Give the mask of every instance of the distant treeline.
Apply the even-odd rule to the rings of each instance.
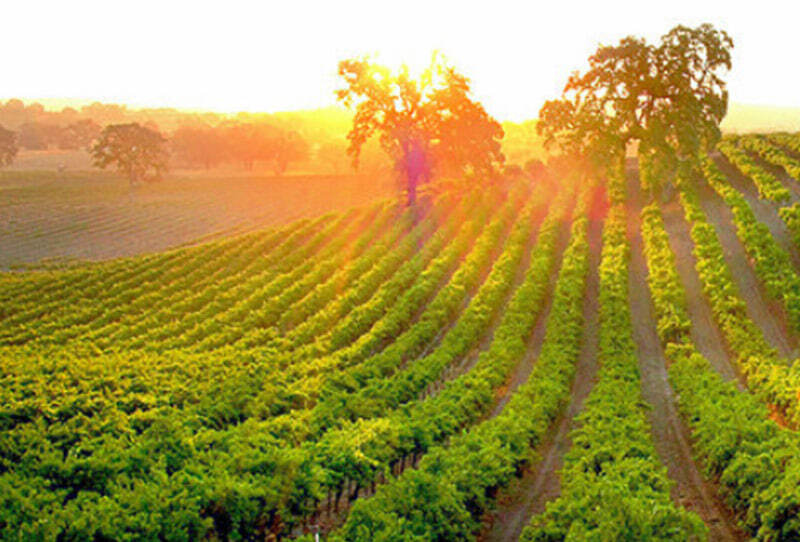
[[[171,167],[194,169],[208,169],[224,166],[240,167],[245,170],[266,169],[280,175],[289,169],[311,173],[341,174],[353,172],[346,137],[352,122],[351,113],[338,108],[276,113],[247,113],[229,114],[185,111],[169,108],[134,109],[118,104],[94,103],[77,108],[65,107],[60,110],[47,109],[40,103],[25,103],[18,98],[0,102],[0,127],[13,131],[17,148],[32,151],[60,150],[69,152],[89,148],[105,126],[136,122],[168,138]],[[544,152],[535,132],[535,120],[521,123],[504,123],[503,149],[508,163],[522,166],[532,158],[544,158]],[[391,169],[391,164],[376,142],[371,142],[363,148],[359,162],[359,171],[367,174],[384,173]]]

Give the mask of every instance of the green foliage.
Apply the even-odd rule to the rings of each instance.
[[[755,153],[768,163],[782,168],[795,180],[800,180],[800,161],[789,155],[780,148],[771,142],[767,137],[758,135],[748,135],[738,139],[743,148]],[[792,149],[792,143],[793,139],[781,139],[779,135],[777,142],[785,141]]]
[[[519,539],[526,541],[595,540],[706,540],[706,529],[698,516],[675,506],[670,497],[671,483],[653,445],[646,407],[641,396],[639,372],[628,298],[628,244],[626,236],[626,217],[623,204],[612,208],[606,221],[600,270],[599,317],[600,368],[595,386],[576,420],[578,427],[571,435],[572,447],[566,455],[561,475],[561,497],[547,504],[545,513],[533,517]]]
[[[720,482],[720,488],[729,505],[741,515],[744,525],[758,541],[796,540],[800,535],[797,514],[800,509],[800,451],[795,433],[781,429],[769,419],[766,407],[751,394],[737,390],[735,383],[724,381],[697,351],[690,337],[684,289],[680,281],[659,210],[653,205],[642,212],[642,232],[649,271],[648,280],[655,305],[660,337],[672,362],[669,369],[670,381],[676,392],[679,409],[692,430],[694,449],[703,463],[707,476]],[[671,325],[677,320],[682,323],[677,328]]]
[[[559,231],[569,201],[562,196],[543,222],[524,282],[500,313],[545,200],[516,190],[506,204],[489,192],[456,203],[446,195],[421,218],[387,205],[297,224],[286,229],[163,254],[32,276],[22,283],[9,277],[0,290],[5,316],[0,331],[7,344],[2,356],[6,385],[0,415],[4,437],[0,464],[10,484],[28,493],[9,492],[7,524],[12,533],[31,523],[27,494],[45,510],[47,538],[194,539],[212,536],[239,540],[272,531],[287,533],[315,510],[321,500],[373,481],[407,455],[424,451],[476,421],[494,402],[495,394],[526,349],[526,339],[545,297]],[[331,427],[311,426],[319,385],[338,371],[355,371],[409,330],[418,342],[404,341],[409,356],[433,344],[441,326],[459,330],[432,359],[452,366],[479,340],[489,321],[486,312],[501,319],[492,342],[470,372],[425,373],[443,385],[422,402],[392,380],[405,375],[405,360],[381,377],[364,372],[365,384],[375,377],[404,394],[379,406],[370,402],[369,419],[331,419]],[[353,286],[369,275],[357,298],[319,285]],[[308,394],[303,400],[275,393],[283,383]],[[412,256],[408,267],[386,253],[404,246]],[[475,241],[481,221],[500,203],[495,219]],[[259,321],[270,325],[261,342],[249,345]],[[286,284],[264,299],[262,284]],[[357,313],[353,332],[338,326]],[[141,328],[137,315],[156,316]],[[49,491],[64,507],[48,505]],[[142,290],[128,292],[138,276]],[[380,306],[368,309],[373,291]],[[328,307],[337,315],[316,318]],[[304,329],[305,315],[318,322]],[[397,280],[388,269],[405,270]],[[275,308],[298,312],[289,318]],[[470,316],[457,323],[465,307]],[[370,275],[378,267],[384,275]]]
[[[662,36],[659,45],[649,44],[643,39],[629,36],[612,46],[601,46],[589,58],[589,69],[582,73],[575,71],[568,80],[560,99],[547,101],[540,111],[537,129],[548,145],[557,144],[563,153],[588,158],[597,166],[616,168],[616,161],[624,157],[629,144],[638,142],[640,154],[658,156],[661,164],[672,163],[676,167],[683,162],[693,162],[701,151],[711,149],[720,137],[719,124],[727,111],[728,95],[721,72],[730,69],[732,41],[725,31],[719,31],[707,23],[694,28],[678,25]]]
[[[112,165],[116,167],[119,172],[127,176],[131,184],[141,181],[160,180],[161,176],[167,169],[168,152],[166,146],[166,139],[156,131],[136,123],[128,124],[114,124],[106,126],[92,146],[91,152],[95,166],[103,169]]]
[[[734,166],[753,181],[756,186],[761,197],[777,203],[789,202],[791,196],[787,188],[780,183],[774,176],[757,165],[755,161],[744,151],[737,147],[733,140],[729,139],[721,142],[718,146],[719,149]]]
[[[416,539],[473,540],[478,527],[480,515],[491,503],[492,490],[507,483],[520,467],[531,460],[531,447],[539,442],[567,400],[582,333],[582,301],[588,264],[587,221],[582,207],[573,226],[570,244],[563,257],[541,353],[528,380],[517,388],[500,414],[474,426],[451,440],[449,444],[432,448],[421,460],[418,470],[409,470],[380,488],[373,498],[356,502],[344,526],[332,535],[332,540],[403,540]],[[498,354],[506,350],[516,356],[524,355],[524,339],[535,321],[524,308],[527,297],[538,290],[536,274],[530,272],[510,303],[514,310],[504,318],[502,340],[498,345]],[[473,370],[454,382],[465,382],[449,400],[454,401],[497,371],[490,365],[472,377]],[[493,347],[482,360],[487,364],[496,358]],[[422,483],[426,495],[434,495],[430,501],[418,499]],[[514,358],[503,360],[508,372],[513,365]],[[440,524],[454,517],[460,518],[458,522]]]
[[[712,312],[752,391],[780,409],[788,411],[792,417],[797,417],[800,412],[798,405],[799,398],[797,391],[800,387],[800,366],[779,358],[777,351],[768,344],[762,332],[748,316],[745,303],[740,296],[724,257],[723,248],[712,225],[708,221],[689,185],[685,183],[681,198],[687,220],[691,225],[691,236],[694,242],[694,253],[697,260],[697,270],[703,285],[703,289],[710,302]],[[762,257],[770,257],[766,252]]]
[[[731,209],[738,236],[755,266],[755,270],[770,296],[783,302],[791,326],[796,330],[800,330],[800,277],[795,270],[788,253],[778,245],[767,226],[759,222],[747,201],[736,189],[732,187],[710,158],[704,157],[703,166],[706,180]]]

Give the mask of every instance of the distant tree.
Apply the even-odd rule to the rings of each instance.
[[[203,167],[207,170],[218,165],[225,159],[227,150],[225,140],[220,131],[209,126],[179,128],[172,134],[171,145],[175,155],[188,165]]]
[[[59,142],[59,149],[68,150],[89,149],[94,141],[100,136],[102,129],[97,123],[90,119],[84,119],[72,123],[65,127],[61,132]]]
[[[309,154],[309,147],[307,143],[297,132],[289,131],[264,121],[254,122],[229,122],[220,127],[230,157],[241,163],[246,170],[252,170],[256,162],[268,163],[276,175],[282,175],[286,170],[289,164],[307,158]]]
[[[221,126],[230,156],[235,160],[241,163],[244,168],[249,171],[253,169],[255,162],[262,160],[268,160],[272,158],[266,142],[270,139],[277,136],[278,130],[273,126],[261,123],[247,123],[231,122]]]
[[[126,107],[118,104],[106,104],[95,102],[81,108],[81,113],[84,117],[91,118],[102,125],[121,124],[125,122],[129,113]]]
[[[555,143],[566,153],[588,156],[596,166],[608,166],[623,159],[629,143],[639,143],[639,152],[653,155],[673,171],[682,164],[694,162],[700,150],[713,148],[720,136],[719,125],[727,110],[728,96],[725,83],[720,74],[731,67],[732,39],[724,32],[705,24],[694,29],[679,25],[662,37],[659,45],[651,45],[641,38],[626,37],[615,46],[601,46],[589,59],[589,69],[584,73],[573,73],[566,84],[561,98],[546,102],[541,109],[537,129],[549,145]]]
[[[0,123],[13,129],[18,129],[19,126],[31,120],[31,116],[22,101],[15,98],[7,100],[0,108]]]
[[[34,122],[28,122],[23,124],[19,128],[19,137],[18,142],[21,147],[30,150],[47,150],[50,146],[58,143],[61,138],[63,129],[57,125]]]
[[[299,136],[296,132],[283,132],[270,139],[266,142],[268,149],[266,153],[271,159],[273,166],[273,170],[277,176],[283,175],[287,169],[289,163],[307,159],[309,154],[309,147],[305,140]]]
[[[17,154],[18,150],[16,134],[12,131],[0,125],[0,167],[4,167],[10,165],[13,161]]]
[[[98,139],[91,148],[95,166],[105,168],[111,165],[115,165],[118,171],[127,176],[131,185],[139,181],[152,180],[159,180],[162,174],[167,168],[168,153],[166,146],[166,139],[159,133],[135,123],[126,124],[110,125],[103,130]]]
[[[142,126],[152,131],[160,134],[161,130],[159,126],[154,120],[150,119],[149,119],[142,122]]]
[[[315,153],[315,161],[325,164],[334,175],[338,175],[346,169],[348,160],[347,151],[347,145],[346,141],[332,140],[320,144]]]
[[[344,60],[339,63],[339,74],[344,80],[346,87],[337,91],[337,98],[347,106],[355,109],[353,125],[348,135],[350,145],[348,151],[357,167],[361,149],[370,138],[377,135],[384,150],[391,158],[405,181],[409,205],[415,204],[417,188],[436,174],[470,175],[488,177],[494,175],[504,160],[500,147],[503,131],[499,123],[487,114],[481,104],[471,98],[469,80],[442,60],[441,56],[434,55],[429,66],[418,79],[412,78],[405,66],[396,73],[365,58]]]

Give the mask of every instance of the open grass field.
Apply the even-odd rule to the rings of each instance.
[[[800,135],[749,135],[727,138],[703,162],[703,174],[681,179],[676,194],[651,202],[640,185],[649,173],[633,160],[607,184],[563,181],[555,194],[528,182],[472,191],[425,194],[414,210],[361,178],[209,179],[179,179],[133,190],[108,177],[2,176],[3,264],[47,257],[87,257],[99,262],[0,274],[0,538],[7,540],[311,540],[316,533],[329,540],[651,540],[800,541],[800,180]],[[164,250],[221,231],[228,233],[175,250]]]

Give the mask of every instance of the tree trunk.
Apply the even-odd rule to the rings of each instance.
[[[418,177],[409,176],[407,179],[407,207],[415,207],[417,199],[417,195]]]

